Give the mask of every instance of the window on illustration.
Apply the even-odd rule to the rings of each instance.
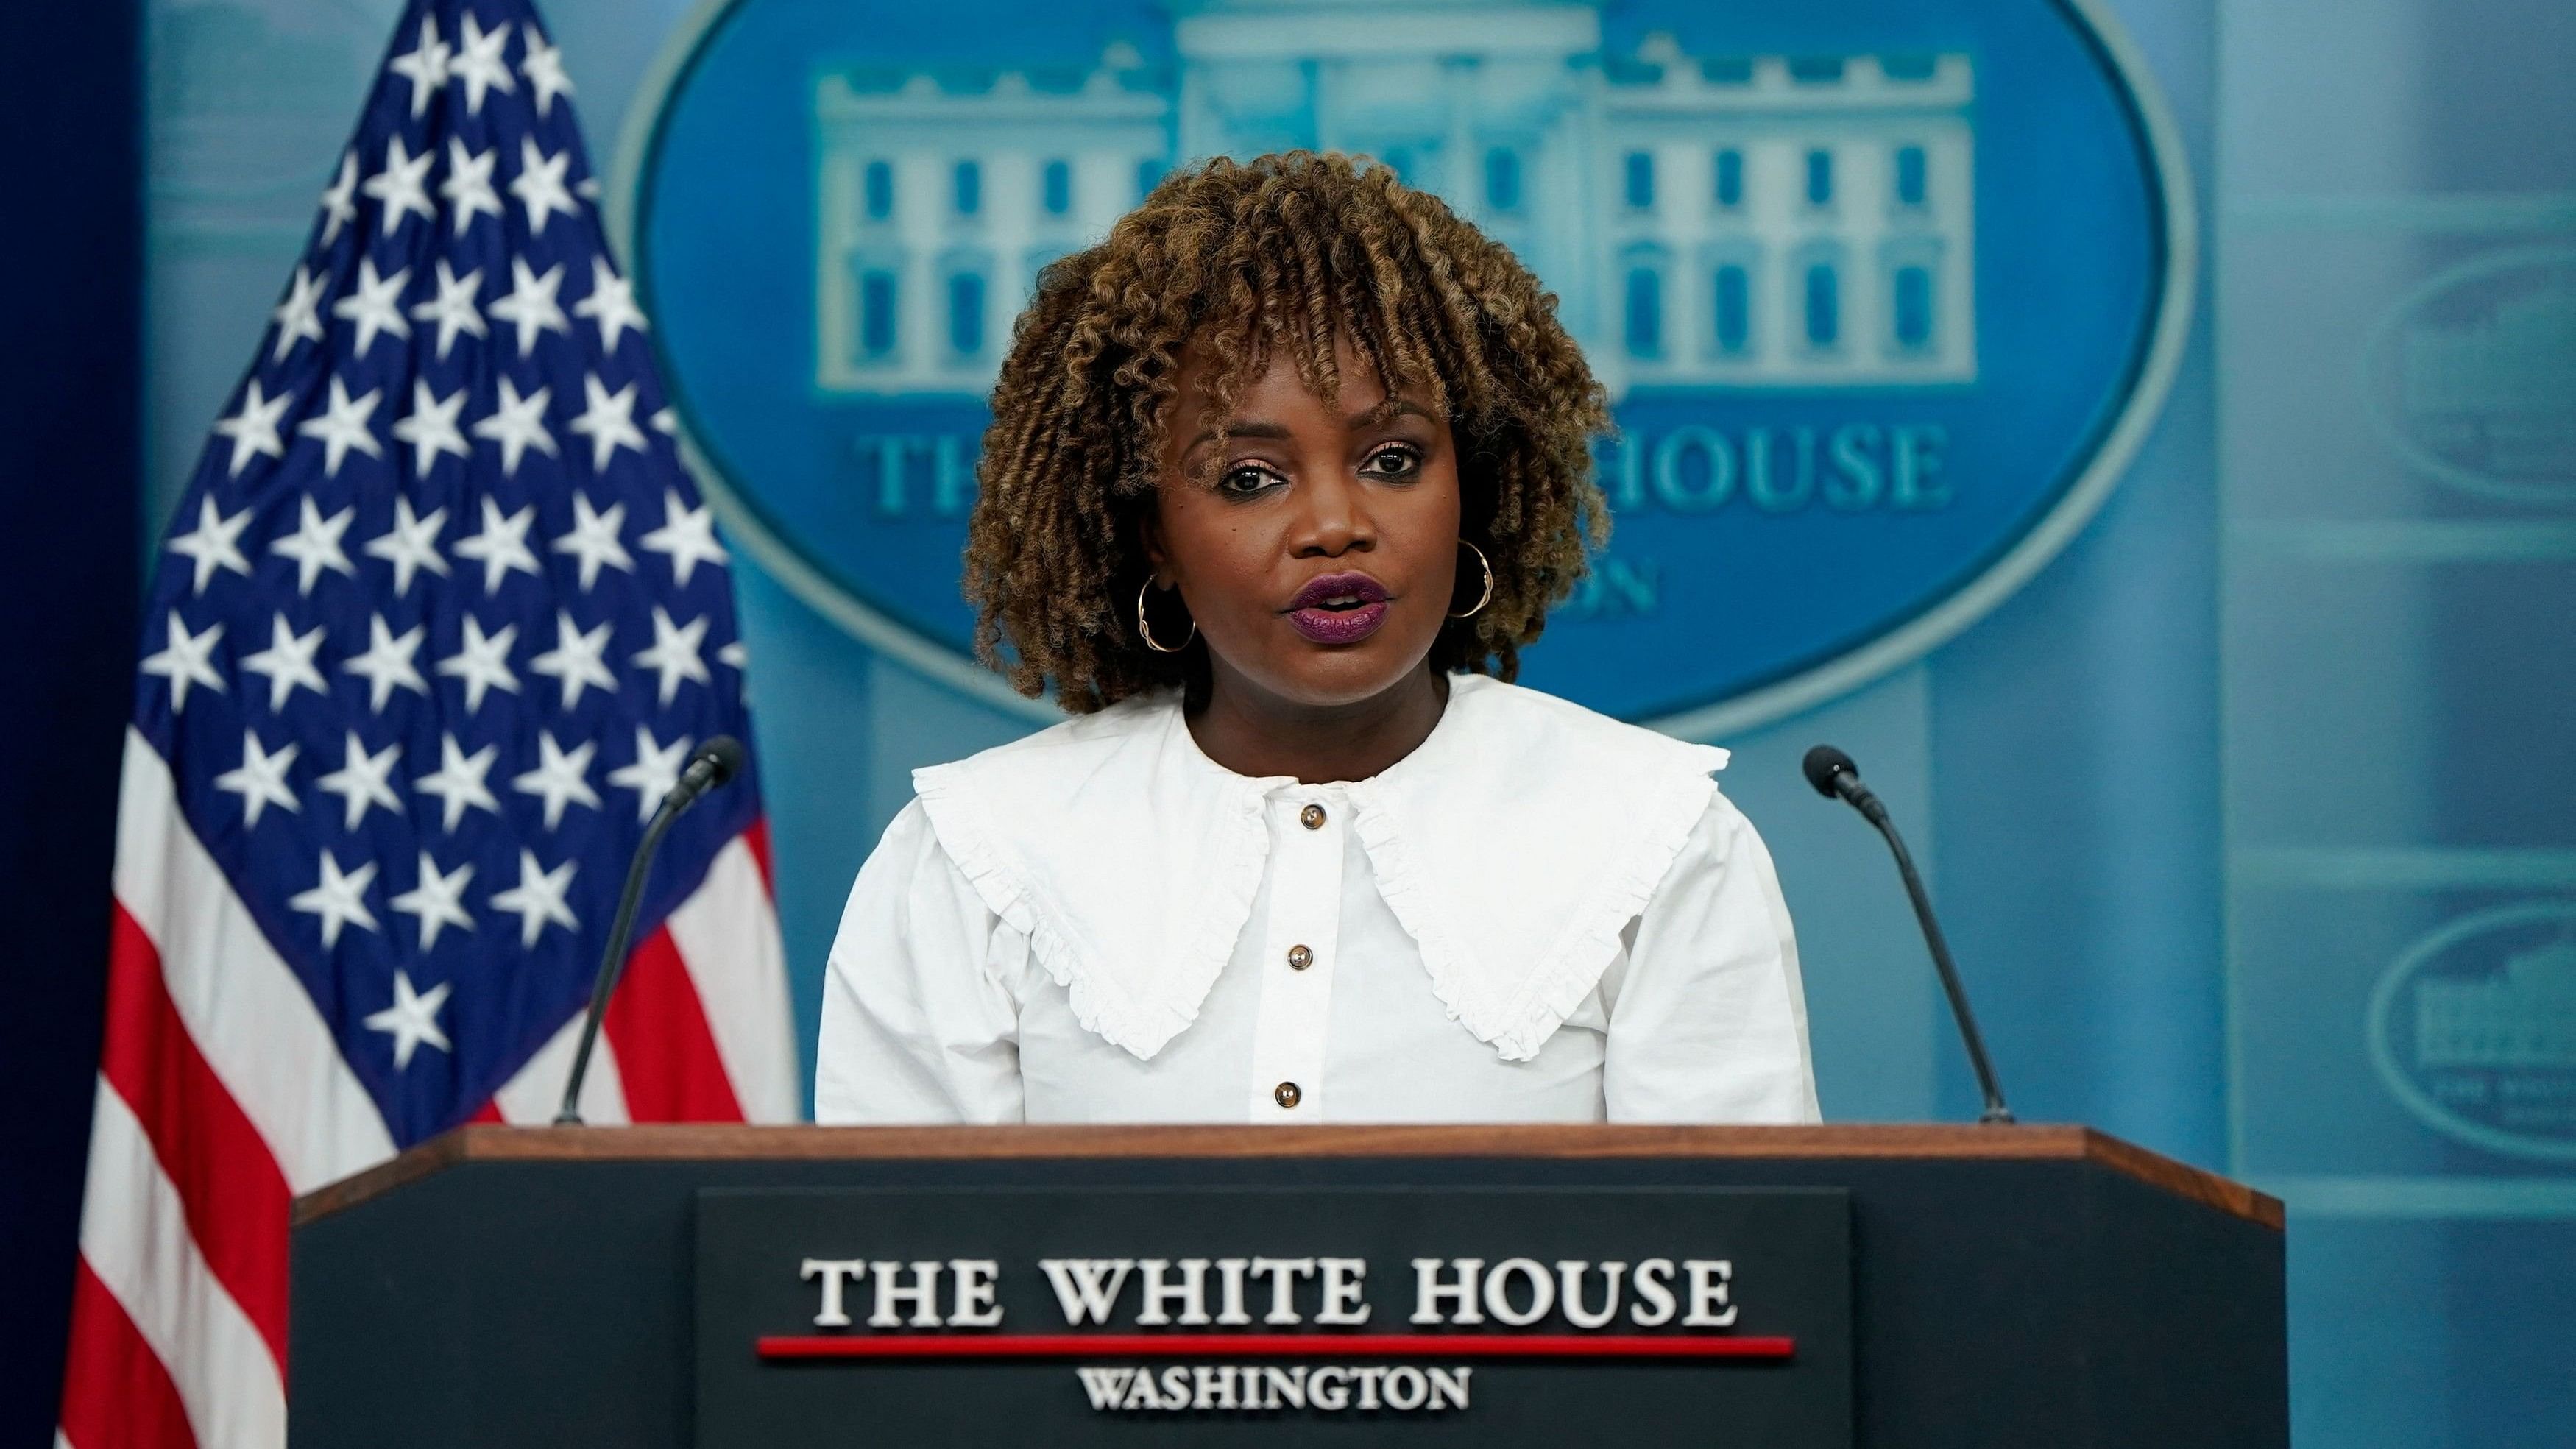
[[[894,273],[881,269],[862,270],[859,280],[859,353],[862,362],[880,361],[892,355],[897,344],[897,288]]]
[[[1497,148],[1487,153],[1485,173],[1486,204],[1491,211],[1502,213],[1516,212],[1521,206],[1521,182],[1520,159],[1516,152],[1507,148]]]
[[[982,351],[984,339],[985,283],[980,273],[960,272],[950,278],[948,290],[948,331],[951,351],[962,357],[971,357]]]
[[[1838,277],[1835,267],[1828,262],[1809,265],[1805,273],[1803,306],[1805,335],[1809,346],[1818,349],[1830,349],[1837,344],[1839,333],[1839,296]]]
[[[1661,355],[1662,319],[1661,277],[1652,267],[1631,269],[1626,278],[1624,330],[1626,349],[1631,356],[1651,358]]]
[[[894,202],[893,170],[887,161],[871,161],[865,166],[863,182],[863,204],[866,217],[872,221],[883,221],[892,217]]]
[[[1736,354],[1747,350],[1751,336],[1750,295],[1749,277],[1744,266],[1729,264],[1718,268],[1713,279],[1716,342],[1721,353]]]

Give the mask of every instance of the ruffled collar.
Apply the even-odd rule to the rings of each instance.
[[[1411,755],[1372,779],[1320,787],[1228,772],[1198,749],[1173,694],[1134,699],[964,760],[915,771],[914,784],[942,846],[994,913],[1028,937],[1035,961],[1067,989],[1080,1025],[1144,1060],[1190,1025],[1245,929],[1268,857],[1264,802],[1280,793],[1341,793],[1388,907],[1416,943],[1438,999],[1463,1027],[1508,1060],[1529,1059],[1593,987],[1708,805],[1727,753],[1619,723],[1562,700],[1479,676],[1459,675],[1437,726]]]

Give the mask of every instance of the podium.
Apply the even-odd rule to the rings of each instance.
[[[1920,1449],[2287,1445],[2283,1216],[2277,1200],[2099,1133],[2073,1126],[1621,1127],[462,1128],[296,1203],[292,1247],[290,1434],[295,1449],[793,1443],[1714,1443]]]

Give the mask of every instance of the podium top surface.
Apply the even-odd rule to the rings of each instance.
[[[298,1225],[348,1209],[415,1180],[474,1162],[741,1161],[1047,1159],[1443,1158],[1845,1160],[2076,1161],[2093,1163],[2161,1190],[2276,1230],[2285,1222],[2279,1199],[2081,1125],[1835,1125],[1784,1127],[1650,1125],[1054,1126],[829,1127],[661,1124],[587,1127],[468,1125],[425,1142],[389,1161],[306,1195],[294,1205]]]

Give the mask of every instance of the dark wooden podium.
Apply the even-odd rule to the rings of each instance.
[[[824,1189],[1006,1194],[1042,1214],[1049,1194],[1132,1190],[1209,1195],[1211,1214],[1300,1193],[1399,1189],[1436,1213],[1445,1194],[1490,1203],[1498,1191],[1825,1189],[1848,1204],[1848,1443],[1882,1449],[2287,1445],[2283,1209],[2273,1198],[2081,1127],[1862,1126],[1801,1128],[1475,1127],[857,1129],[677,1127],[511,1129],[475,1126],[449,1134],[295,1205],[289,1429],[296,1449],[612,1445],[648,1449],[697,1443],[701,1355],[737,1350],[699,1343],[701,1220],[710,1201]],[[1502,1419],[1308,1425],[1171,1419],[1084,1431],[1191,1442],[1517,1442]],[[946,1442],[1036,1443],[1048,1426],[1018,1422]],[[829,1443],[915,1443],[842,1423]],[[1748,1442],[1711,1429],[1693,1442]]]

